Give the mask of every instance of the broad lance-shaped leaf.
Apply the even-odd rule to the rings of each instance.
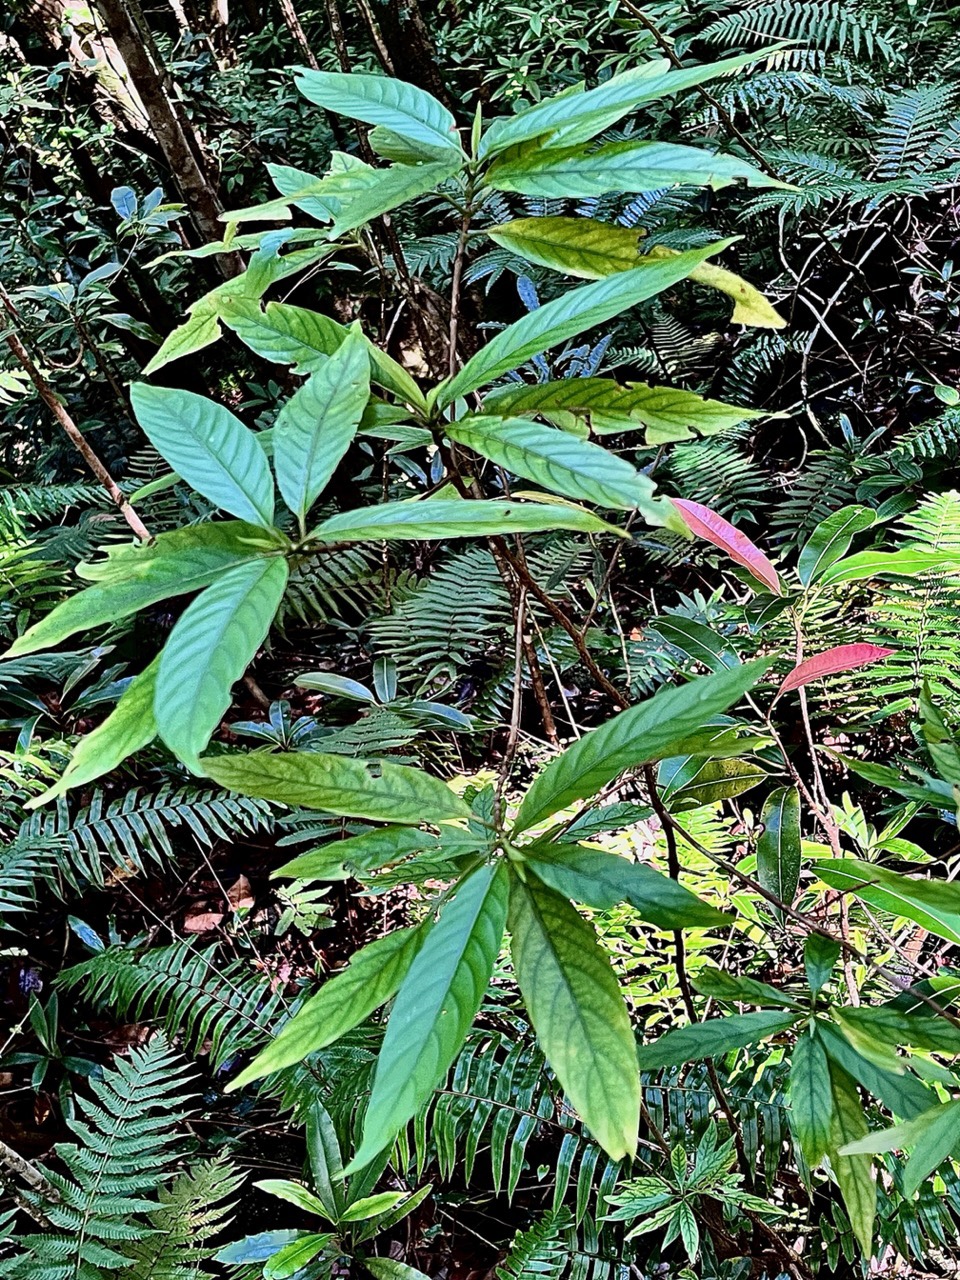
[[[365,341],[357,326],[340,346],[280,410],[274,430],[275,469],[280,490],[286,504],[301,522],[326,485],[355,436],[370,393],[369,362]]]
[[[733,1014],[720,1018],[713,1018],[667,1032],[652,1043],[644,1046],[638,1051],[638,1063],[642,1071],[658,1069],[721,1055],[731,1050],[744,1047],[789,1029],[798,1019],[798,1014],[773,1011],[762,1011],[744,1014]]]
[[[504,500],[428,499],[382,503],[330,517],[310,532],[310,538],[329,543],[380,540],[413,539],[417,540],[485,536],[567,529],[581,532],[610,533],[625,536],[621,530],[581,508],[564,502],[520,502]]]
[[[515,157],[498,160],[491,168],[487,177],[488,184],[495,189],[536,197],[581,199],[613,192],[646,193],[677,185],[710,187],[715,191],[743,178],[750,186],[779,187],[784,185],[764,174],[747,161],[730,154],[716,154],[697,148],[665,142],[628,140],[608,144],[598,148],[578,145],[561,148],[534,148]]]
[[[816,875],[829,886],[858,897],[873,907],[913,921],[935,935],[960,945],[960,885],[942,880],[906,876],[874,864],[851,859],[817,859],[815,865]]]
[[[516,114],[495,120],[481,138],[479,153],[481,157],[493,155],[522,142],[545,136],[548,147],[553,140],[563,146],[587,141],[610,127],[642,103],[667,97],[752,64],[769,55],[772,50],[766,49],[705,65],[672,70],[667,59],[658,59],[611,77],[601,85],[587,92],[564,91]]]
[[[877,662],[895,652],[891,649],[867,643],[855,643],[835,647],[803,661],[790,672],[778,689],[777,696],[833,674],[844,672]]]
[[[374,169],[375,185],[347,200],[341,200],[341,208],[330,231],[331,236],[340,237],[405,203],[436,190],[442,182],[460,168],[460,157],[455,153],[448,153],[453,159],[438,163],[393,165],[387,169]]]
[[[274,1072],[302,1061],[309,1055],[337,1041],[395,995],[426,935],[429,918],[425,925],[398,930],[365,946],[353,956],[347,968],[325,981],[319,992],[308,1000],[281,1029],[275,1039],[226,1087],[229,1093]]]
[[[687,276],[710,257],[722,251],[731,241],[722,241],[666,259],[648,262],[641,266],[581,287],[547,303],[499,333],[463,366],[454,378],[442,384],[438,390],[438,407],[442,408],[547,349],[598,325],[664,290]]]
[[[255,353],[275,363],[291,365],[297,374],[310,374],[322,368],[327,358],[333,355],[348,337],[349,328],[318,312],[284,303],[269,302],[264,310],[256,300],[238,297],[221,308],[221,319]],[[417,408],[424,405],[424,397],[408,373],[391,357],[366,339],[372,381]]]
[[[479,1009],[502,942],[507,912],[508,883],[506,863],[502,860],[479,868],[460,882],[440,910],[439,919],[428,934],[401,985],[389,1019],[364,1120],[362,1142],[346,1173],[363,1167],[386,1146],[429,1097],[447,1073]]]
[[[832,1113],[832,1100],[830,1066],[824,1047],[813,1029],[808,1028],[798,1039],[790,1061],[789,1092],[790,1111],[788,1119],[810,1169],[815,1168],[827,1153],[830,1145]]]
[[[272,800],[294,807],[315,809],[343,816],[415,826],[471,817],[471,808],[444,783],[419,769],[383,761],[374,763],[343,756],[313,752],[288,752],[280,754],[254,753],[206,757],[201,761],[205,774],[223,786],[242,794]]]
[[[594,1138],[614,1161],[635,1154],[639,1128],[640,1094],[634,1035],[619,984],[593,927],[575,909],[567,899],[529,879],[526,883],[513,873],[510,886],[509,925],[513,963],[521,993],[542,1050],[570,1100]]]
[[[801,582],[805,587],[816,581],[838,560],[846,554],[855,535],[871,527],[876,521],[876,511],[863,506],[851,505],[833,512],[817,525],[799,554],[797,572]]]
[[[276,553],[287,542],[283,536],[240,521],[198,525],[160,535],[150,544],[112,547],[105,560],[79,564],[77,574],[95,584],[66,599],[18,638],[3,657],[13,657],[51,647],[75,633],[118,621],[160,601],[207,587],[226,571]]]
[[[613,225],[588,218],[549,216],[541,218],[518,219],[491,229],[488,233],[496,242],[530,261],[582,278],[596,279],[675,256],[678,251],[657,245],[643,253],[641,235],[637,230]],[[781,329],[785,323],[761,292],[733,272],[705,262],[689,273],[689,279],[722,292],[733,298],[735,305],[732,322],[759,327]]]
[[[541,847],[531,846],[524,850],[529,866],[540,880],[559,893],[596,910],[607,910],[622,902],[627,902],[646,920],[662,929],[705,928],[729,926],[733,918],[708,904],[670,878],[651,868],[606,851],[579,846],[545,845]]]
[[[30,800],[25,807],[30,810],[44,805],[74,787],[84,785],[110,772],[126,759],[149,744],[156,737],[157,727],[153,708],[157,674],[160,660],[158,656],[137,676],[132,680],[114,709],[102,724],[81,739],[59,781],[42,794]]]
[[[726,1003],[748,1003],[766,1007],[800,1009],[797,1000],[766,983],[752,978],[734,975],[724,970],[709,965],[697,970],[690,983],[699,993]]]
[[[900,551],[864,551],[837,561],[822,574],[820,581],[826,586],[884,576],[905,577],[915,577],[926,574],[960,573],[960,556],[945,550],[932,551],[908,548]]]
[[[673,755],[683,740],[706,726],[712,717],[730,708],[760,679],[771,663],[762,659],[695,679],[680,687],[664,689],[639,705],[622,712],[602,726],[584,735],[579,741],[549,763],[532,784],[522,802],[514,826],[515,833],[523,832],[576,800],[588,798],[628,768]]]
[[[295,82],[298,89],[308,100],[327,109],[374,126],[383,126],[403,138],[446,151],[462,152],[455,120],[448,110],[430,94],[416,86],[391,77],[351,73],[300,70]]]
[[[876,1098],[895,1116],[910,1119],[929,1109],[937,1100],[935,1092],[922,1083],[910,1069],[906,1059],[897,1057],[892,1046],[880,1046],[887,1060],[894,1064],[892,1069],[878,1065],[876,1060],[878,1047],[875,1041],[868,1051],[874,1056],[870,1057],[857,1051],[847,1038],[833,1022],[817,1020],[817,1033],[823,1043],[832,1064],[836,1064],[870,1094]]]
[[[572,420],[584,419],[595,434],[607,434],[646,427],[645,443],[655,445],[707,436],[765,414],[759,410],[744,409],[679,389],[634,383],[621,386],[609,378],[569,378],[547,383],[498,387],[487,392],[484,397],[484,410],[505,416],[515,413],[538,414],[564,427]]]
[[[232,685],[240,679],[266,637],[281,600],[289,575],[286,559],[276,556],[231,570],[206,589],[187,607],[176,623],[161,654],[156,683],[154,710],[158,732],[168,747],[194,771],[201,772],[197,758],[230,705]]]
[[[222,509],[244,520],[272,528],[274,511],[273,479],[266,458],[255,434],[222,405],[193,393],[172,388],[135,384],[131,389],[131,402],[138,422],[152,444],[177,473],[198,492]]]
[[[781,583],[774,567],[769,560],[749,538],[728,521],[711,509],[701,504],[683,499],[671,499],[693,533],[723,550],[733,561],[743,566],[759,581],[776,595],[783,595]]]
[[[866,1257],[872,1254],[874,1224],[876,1215],[877,1190],[871,1160],[865,1155],[840,1155],[841,1151],[867,1134],[868,1128],[855,1079],[833,1061],[830,1066],[832,1105],[829,1157],[853,1231]]]
[[[882,1153],[912,1147],[903,1172],[903,1196],[909,1201],[925,1180],[951,1155],[960,1140],[960,1101],[955,1100],[932,1108],[913,1119],[847,1143],[840,1151],[841,1158]]]
[[[800,797],[796,787],[777,788],[766,799],[761,814],[762,832],[757,841],[757,876],[761,885],[787,907],[792,905],[799,882],[801,851],[800,818]]]
[[[605,508],[640,511],[648,524],[680,524],[670,504],[654,497],[654,482],[627,461],[601,447],[526,418],[476,418],[463,419],[446,427],[448,436],[508,470],[569,498],[589,502]]]

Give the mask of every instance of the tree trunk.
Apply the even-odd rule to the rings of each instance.
[[[189,211],[194,224],[204,243],[222,239],[224,228],[219,218],[223,208],[216,190],[202,166],[202,152],[192,126],[167,89],[166,74],[137,0],[96,0],[141,100],[172,176]],[[216,259],[223,274],[229,278],[238,274],[244,268],[239,254],[222,254]]]

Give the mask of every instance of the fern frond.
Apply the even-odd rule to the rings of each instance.
[[[55,1202],[35,1190],[24,1190],[24,1199],[38,1208],[54,1229],[17,1239],[20,1251],[8,1273],[20,1280],[99,1280],[128,1271],[134,1263],[126,1249],[151,1229],[141,1216],[157,1210],[159,1188],[173,1176],[172,1164],[183,1153],[178,1127],[188,1115],[191,1080],[188,1065],[158,1036],[143,1048],[132,1051],[129,1059],[117,1058],[100,1080],[89,1081],[94,1097],[77,1097],[78,1115],[66,1121],[79,1141],[74,1144],[57,1144],[55,1150],[67,1173],[44,1169],[45,1177],[60,1197]]]
[[[947,82],[908,89],[888,98],[883,119],[878,127],[875,149],[876,177],[882,180],[918,176],[928,171],[932,160],[940,161],[959,144],[956,121],[951,118],[956,96],[955,85]]]
[[[30,910],[35,901],[38,884],[42,881],[53,881],[58,863],[58,847],[56,842],[35,838],[19,838],[0,850],[0,929],[15,927],[14,921],[8,917]]]
[[[495,1270],[499,1280],[558,1280],[569,1261],[570,1252],[568,1239],[573,1220],[568,1209],[547,1212],[527,1230],[516,1232],[507,1257]]]
[[[890,31],[882,31],[879,19],[853,0],[773,0],[769,3],[745,3],[740,9],[713,22],[700,33],[700,38],[712,44],[725,46],[738,45],[749,47],[775,40],[802,42],[820,50],[842,52],[848,48],[856,58],[896,60],[898,55]]]
[[[55,840],[62,850],[61,870],[76,885],[79,876],[101,887],[105,882],[103,862],[105,858],[126,872],[132,867],[142,873],[148,859],[160,863],[163,857],[174,858],[170,834],[173,829],[191,833],[199,843],[209,848],[217,838],[224,840],[271,826],[272,812],[270,804],[220,791],[166,786],[152,794],[135,787],[116,800],[108,801],[103,791],[97,790],[91,803],[72,814],[66,797],[61,797],[53,811],[34,813],[21,828],[22,837]]]
[[[159,1019],[171,1037],[180,1037],[185,1047],[195,1053],[207,1050],[214,1067],[246,1048],[259,1044],[267,1035],[283,1004],[282,994],[273,990],[270,978],[252,971],[242,960],[225,964],[217,957],[217,946],[202,951],[182,941],[169,946],[139,952],[122,947],[111,947],[64,971],[57,980],[64,989],[78,990],[86,1000],[114,1016]]]
[[[129,1245],[127,1251],[132,1261],[126,1273],[130,1280],[197,1280],[203,1263],[214,1253],[207,1243],[230,1223],[233,1206],[231,1199],[243,1183],[244,1175],[236,1171],[224,1157],[199,1162],[176,1177],[172,1184],[159,1188],[159,1207],[148,1213],[151,1231]]]

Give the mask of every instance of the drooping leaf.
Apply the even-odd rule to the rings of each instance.
[[[856,534],[869,528],[876,522],[876,513],[873,509],[852,504],[833,512],[818,524],[800,552],[797,571],[802,585],[807,586],[816,581],[838,560],[846,554]]]
[[[463,419],[445,428],[449,437],[490,459],[514,474],[522,476],[555,493],[606,508],[625,510],[638,509],[649,524],[678,523],[670,504],[654,497],[654,483],[627,461],[601,447],[526,418],[506,418],[475,417]]]
[[[776,788],[766,799],[761,814],[762,831],[757,841],[757,877],[761,885],[787,907],[792,906],[799,882],[801,851],[800,816],[800,799],[797,787]],[[777,908],[778,916],[783,913]]]
[[[778,574],[770,561],[745,534],[717,513],[702,504],[683,499],[671,499],[693,533],[723,550],[730,558],[747,569],[755,578],[776,595],[782,595],[783,591]]]
[[[456,152],[450,152],[451,159],[438,163],[392,165],[387,169],[373,169],[374,181],[370,186],[349,198],[341,198],[341,206],[330,232],[331,236],[342,236],[403,204],[436,190],[443,181],[459,169],[462,160]]]
[[[562,426],[570,417],[587,421],[591,430],[599,435],[622,432],[641,426],[646,428],[645,440],[650,446],[711,435],[763,414],[758,410],[750,410],[708,399],[681,389],[632,383],[622,386],[607,378],[570,378],[540,384],[496,387],[484,395],[484,409],[505,416],[514,413],[539,414]]]
[[[856,669],[876,662],[892,654],[892,649],[865,643],[855,643],[835,647],[803,661],[792,670],[779,687],[777,696],[833,674]]]
[[[465,878],[441,907],[439,918],[427,936],[402,983],[388,1023],[365,1116],[361,1144],[347,1172],[364,1166],[389,1143],[432,1093],[448,1071],[478,1011],[499,951],[506,922],[508,889],[506,864],[502,861],[482,867]]]
[[[674,881],[653,869],[612,853],[583,846],[535,845],[525,852],[531,868],[540,880],[560,894],[597,910],[607,910],[621,902],[627,902],[646,920],[662,929],[704,928],[721,927],[732,923],[729,915],[711,906]]]
[[[815,996],[830,979],[841,951],[840,943],[821,934],[810,933],[804,941],[804,963],[808,986]]]
[[[340,346],[280,410],[274,430],[275,467],[279,488],[288,507],[301,521],[323,490],[354,437],[370,394],[369,361],[366,343],[357,327]]]
[[[898,1058],[891,1046],[883,1046],[895,1069],[878,1065],[875,1051],[871,1058],[858,1051],[835,1023],[820,1019],[817,1023],[817,1033],[823,1042],[831,1062],[839,1067],[895,1115],[910,1119],[929,1109],[937,1100],[935,1093],[921,1082],[909,1068],[905,1059]]]
[[[154,713],[159,734],[170,750],[198,772],[198,757],[230,705],[232,686],[240,679],[266,637],[281,600],[288,579],[288,565],[284,558],[274,556],[232,569],[204,590],[187,608],[176,623],[161,654],[156,681]]]
[[[730,297],[734,303],[734,309],[730,319],[731,323],[776,330],[784,329],[787,323],[760,290],[732,271],[711,263],[705,263],[690,274],[689,278],[704,286],[714,289]],[[664,246],[654,246],[649,250],[645,260],[655,260],[674,256],[680,251]]]
[[[153,741],[158,731],[153,708],[159,656],[133,679],[114,709],[102,724],[81,739],[60,779],[46,791],[28,802],[25,808],[33,809],[49,802],[74,787],[84,785],[110,772],[126,759]]]
[[[674,754],[681,741],[704,727],[711,717],[727,710],[762,677],[770,663],[764,659],[695,679],[680,687],[665,689],[588,733],[548,765],[533,782],[521,804],[515,822],[515,833],[523,832],[573,802],[591,796],[626,769]]]
[[[498,334],[463,366],[453,379],[440,385],[437,405],[442,408],[547,349],[598,325],[662,291],[687,276],[707,259],[724,249],[729,241],[719,242],[666,259],[648,262],[641,266],[575,289],[533,311]]]
[[[327,1217],[327,1211],[322,1202],[304,1185],[287,1179],[265,1179],[252,1184],[259,1189],[297,1207],[303,1211],[313,1215]]]
[[[486,232],[494,242],[527,260],[576,277],[595,280],[637,267],[640,254],[641,231],[588,218],[545,216],[518,219],[489,228]]]
[[[105,560],[78,565],[77,573],[95,584],[60,603],[16,640],[4,657],[13,657],[50,647],[80,631],[116,622],[160,601],[207,587],[226,571],[275,553],[287,541],[281,536],[240,521],[204,524],[160,534],[151,544],[111,548]]]
[[[938,936],[960,945],[960,886],[950,882],[907,876],[877,865],[852,859],[818,859],[815,864],[816,875],[831,887],[860,898],[870,905],[899,917],[905,917]]]
[[[749,977],[730,974],[726,970],[704,965],[691,978],[691,985],[700,993],[726,1003],[748,1003],[766,1007],[798,1009],[796,998],[780,991],[768,984]]]
[[[272,528],[274,509],[273,479],[265,456],[255,434],[222,405],[194,393],[172,388],[135,384],[131,388],[131,401],[138,422],[152,444],[177,473],[198,492],[222,509],[250,523]]]
[[[822,1043],[813,1029],[808,1028],[798,1039],[790,1061],[789,1092],[790,1110],[789,1119],[806,1161],[811,1169],[815,1168],[828,1152],[830,1145],[832,1118],[832,1093],[829,1061]]]
[[[705,65],[673,70],[667,60],[657,59],[612,77],[593,90],[577,93],[567,90],[514,115],[495,120],[481,138],[479,155],[489,157],[520,143],[546,136],[549,145],[551,138],[564,145],[588,141],[610,127],[641,104],[663,98],[747,66],[770,54],[767,49]]]
[[[470,816],[470,808],[444,783],[419,769],[385,762],[372,763],[343,756],[314,752],[258,753],[206,757],[202,761],[205,773],[221,785],[242,794],[350,817],[412,825],[441,822]]]
[[[455,120],[448,110],[430,94],[416,86],[392,77],[352,73],[300,70],[296,78],[296,87],[310,101],[327,109],[374,126],[382,126],[402,138],[431,147],[462,154]]]
[[[960,1029],[955,1022],[930,1012],[907,1014],[900,1012],[888,1005],[838,1009],[836,1015],[842,1027],[876,1040],[885,1045],[904,1045],[951,1055],[960,1055]]]
[[[368,944],[354,954],[347,968],[325,981],[319,992],[310,998],[282,1028],[276,1037],[227,1087],[228,1093],[303,1060],[309,1055],[337,1041],[395,995],[423,941],[429,926],[425,925],[395,931]]]
[[[732,1050],[747,1046],[788,1029],[796,1022],[798,1014],[773,1011],[762,1011],[744,1014],[733,1014],[720,1018],[713,1018],[667,1032],[651,1044],[645,1045],[637,1052],[640,1070],[652,1070],[721,1055]]]
[[[876,1183],[870,1158],[864,1155],[840,1155],[840,1151],[867,1134],[868,1128],[854,1078],[832,1061],[830,1067],[832,1107],[829,1157],[853,1231],[866,1257],[871,1257],[877,1197]]]
[[[310,532],[310,537],[324,543],[406,539],[441,539],[539,532],[556,529],[567,529],[583,532],[622,534],[620,530],[582,508],[569,503],[521,502],[503,500],[428,498],[417,501],[387,502],[330,517]]]
[[[593,928],[565,899],[548,888],[511,876],[509,921],[512,957],[517,980],[541,1048],[587,1128],[613,1160],[635,1153],[639,1124],[640,1096],[634,1036],[618,982]]]

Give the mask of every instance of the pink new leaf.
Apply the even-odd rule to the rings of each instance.
[[[772,563],[749,538],[728,521],[706,506],[692,501],[681,499],[671,499],[683,519],[694,534],[712,543],[724,551],[733,560],[744,567],[760,582],[776,595],[783,595],[781,582]]]
[[[788,691],[798,688],[823,677],[873,663],[892,654],[895,650],[866,643],[856,643],[835,647],[802,662],[789,673],[778,690],[777,697]]]

